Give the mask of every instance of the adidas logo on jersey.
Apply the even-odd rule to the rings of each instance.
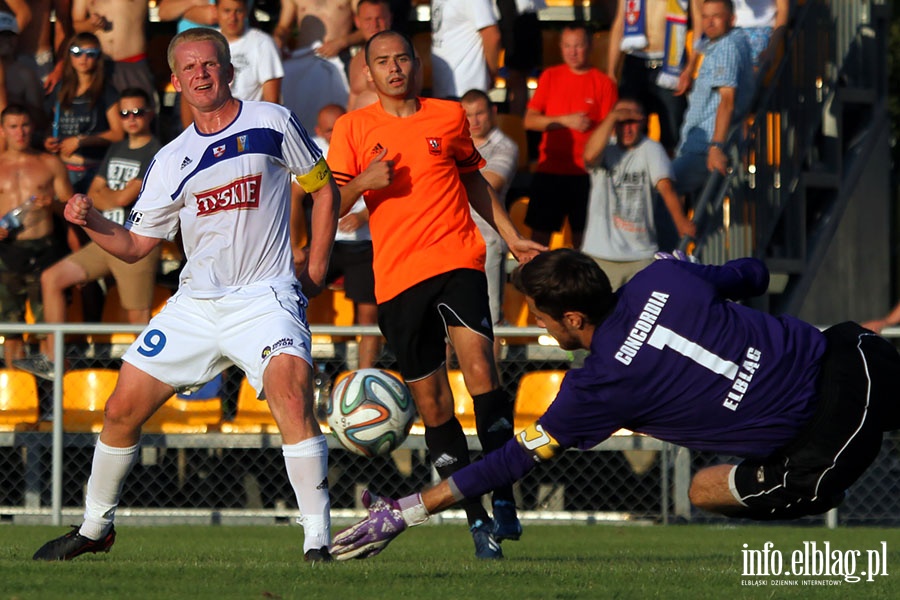
[[[456,457],[451,456],[445,453],[444,453],[434,461],[433,466],[436,468],[448,467],[456,463],[457,461]]]
[[[182,170],[186,167],[193,162],[192,159],[186,156],[183,160],[180,166],[181,171]]]
[[[376,143],[376,144],[371,151],[372,156],[373,155],[377,155],[384,150],[384,148],[380,143]]]

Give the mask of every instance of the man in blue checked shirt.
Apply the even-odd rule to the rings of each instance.
[[[734,123],[745,115],[753,96],[755,85],[752,52],[747,36],[742,30],[734,28],[735,17],[732,0],[704,0],[700,15],[704,39],[696,50],[703,53],[703,61],[688,97],[688,106],[682,127],[679,145],[672,165],[676,189],[683,196],[700,190],[705,183],[709,172],[715,170],[725,175],[728,164],[725,147],[729,130]]]

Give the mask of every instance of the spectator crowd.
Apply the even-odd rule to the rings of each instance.
[[[541,35],[553,26],[539,19],[544,0],[431,0],[431,45],[413,42],[417,59],[430,67],[414,82],[420,96],[461,101],[471,139],[487,164],[480,170],[494,195],[507,207],[521,195],[530,198],[524,221],[534,242],[549,246],[567,222],[571,237],[565,243],[583,250],[608,270],[620,270],[622,284],[660,250],[670,250],[681,236],[694,236],[690,205],[711,171],[727,171],[729,136],[753,100],[757,72],[776,58],[787,21],[788,0],[610,0],[608,37],[574,20],[562,23],[557,37]],[[36,321],[100,320],[106,284],[116,284],[122,309],[131,323],[147,323],[161,270],[159,250],[132,265],[113,258],[62,219],[62,206],[72,193],[87,193],[107,218],[123,225],[140,192],[144,175],[160,146],[191,126],[191,113],[177,95],[163,106],[171,76],[152,55],[148,3],[125,0],[0,0],[0,320],[24,323],[28,309]],[[408,31],[417,2],[390,0],[280,0],[157,0],[158,20],[174,23],[173,32],[204,26],[219,29],[229,43],[234,74],[229,87],[237,100],[274,102],[289,108],[326,152],[336,120],[379,101],[366,57],[366,42],[382,30]],[[328,281],[343,288],[354,304],[356,323],[377,323],[369,212],[361,198],[340,222]],[[493,324],[501,324],[507,246],[492,228],[472,212],[487,245],[488,286]],[[14,335],[5,337],[3,361],[52,378],[52,340],[46,337],[30,348]],[[308,196],[295,184],[292,205],[292,243],[296,268],[302,271],[311,232]],[[375,189],[379,178],[389,175],[387,160],[357,175],[359,190]],[[360,366],[373,366],[381,350],[378,339],[361,340]],[[84,313],[73,315],[68,306],[77,294]],[[542,40],[559,39],[558,53],[541,47]],[[257,22],[257,11],[271,10],[270,20]],[[547,56],[559,56],[559,64],[543,64]],[[528,130],[531,145],[518,142]],[[651,114],[659,127],[647,129]]]

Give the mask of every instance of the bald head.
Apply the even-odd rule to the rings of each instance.
[[[322,108],[317,115],[317,122],[315,128],[316,135],[320,137],[330,144],[332,133],[336,120],[346,112],[345,107],[335,104],[329,104]]]

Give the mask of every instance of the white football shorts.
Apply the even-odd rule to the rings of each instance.
[[[311,365],[311,335],[306,319],[307,300],[297,284],[279,282],[247,286],[218,299],[194,299],[178,291],[167,303],[161,312],[155,316],[122,357],[125,361],[181,392],[195,390],[229,366],[235,365],[243,371],[259,397],[263,397],[263,373],[270,357],[283,353],[298,356]]]

